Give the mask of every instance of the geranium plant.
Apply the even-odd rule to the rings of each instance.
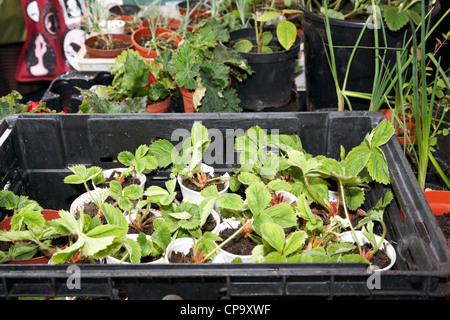
[[[133,113],[146,112],[146,106],[168,98],[176,87],[170,75],[165,68],[163,62],[164,57],[157,58],[152,61],[148,61],[139,55],[138,51],[132,50],[125,50],[115,59],[115,63],[110,71],[114,76],[111,86],[99,86],[93,91],[80,89],[84,98],[80,110],[83,112],[88,112],[103,113],[107,112],[120,113],[129,112]],[[162,53],[162,55],[168,55],[171,53]]]
[[[239,99],[234,89],[229,87],[230,77],[234,77],[240,81],[246,79],[247,75],[253,73],[246,60],[241,57],[239,53],[229,50],[220,44],[220,42],[226,42],[230,38],[227,30],[222,23],[214,18],[204,20],[194,28],[193,32],[186,35],[186,39],[173,54],[170,60],[166,60],[167,65],[167,69],[172,75],[178,87],[182,87],[194,91],[194,106],[198,111],[205,112],[232,112],[241,111],[239,104]]]

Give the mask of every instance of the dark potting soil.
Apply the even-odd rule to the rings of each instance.
[[[210,214],[207,219],[204,225],[203,225],[201,229],[203,234],[205,232],[210,232],[216,227],[217,223],[212,214]]]
[[[372,265],[375,265],[381,269],[387,267],[391,262],[391,261],[385,250],[384,246],[380,247],[377,251],[372,257],[371,261]],[[365,244],[361,246],[361,249],[366,251],[367,252],[372,249],[373,249],[373,247],[371,243],[365,243]],[[359,254],[359,251],[357,247],[350,253]],[[353,244],[356,246],[356,243]]]
[[[450,247],[450,212],[448,212],[441,215],[437,215],[435,216],[444,235],[447,241],[447,243]]]
[[[172,263],[194,263],[193,260],[193,248],[191,248],[187,255],[181,252],[178,252],[172,251],[170,256],[168,258],[169,262]],[[213,260],[209,259],[204,263],[211,263],[212,261]]]
[[[131,234],[138,234],[141,232],[145,233],[145,234],[150,236],[152,235],[154,231],[153,220],[151,220],[151,221],[142,226],[138,227],[134,225],[130,225],[129,228],[128,233]],[[152,212],[149,212],[144,219],[145,220],[151,219],[151,218],[155,216]]]
[[[202,189],[201,189],[193,183],[187,178],[185,177],[181,177],[182,184],[186,187],[192,190],[197,192],[201,192]],[[208,183],[205,188],[215,183],[219,192],[225,189],[227,182],[228,181],[222,181],[220,182],[216,180],[215,179],[212,183]],[[206,173],[207,178],[208,180],[213,178],[216,176],[212,176],[208,173]]]
[[[120,175],[120,173],[116,171],[113,171],[110,176],[105,178],[105,182],[104,182],[96,187],[103,188],[108,188],[111,181],[113,181],[117,179]],[[130,175],[126,177],[125,178],[121,185],[122,185],[122,188],[124,188],[130,185],[137,184],[135,185],[139,185],[141,180],[133,176]]]
[[[96,205],[93,201],[89,202],[88,202],[83,205],[83,213],[88,215],[92,218],[96,216],[97,215],[99,211]],[[112,204],[112,205],[116,203],[117,202],[114,198],[110,197],[108,197],[105,201],[105,203]],[[106,218],[102,215],[100,219],[103,225],[107,223]],[[79,217],[79,211],[77,210],[75,214],[75,217],[78,221]]]
[[[245,237],[240,233],[223,246],[222,249],[230,253],[238,255],[250,255],[253,249],[257,245],[250,237]],[[237,229],[227,228],[219,233],[219,237],[220,237],[224,240],[228,239],[232,235],[236,232]]]
[[[173,50],[177,49],[177,48],[176,44],[172,41],[168,41],[163,38],[159,37],[158,39],[157,37],[157,46],[161,48],[159,49],[165,49],[166,46],[170,45],[170,49]],[[145,48],[148,48],[147,45],[148,42],[152,40],[152,37],[150,36],[144,36],[136,40],[136,43]]]

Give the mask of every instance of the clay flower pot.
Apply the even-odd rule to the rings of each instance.
[[[171,98],[169,95],[169,97],[162,101],[152,104],[147,105],[146,110],[147,108],[147,113],[162,113],[166,112],[169,108],[170,106]]]
[[[414,144],[418,144],[415,136],[415,132],[416,124],[413,118],[408,118],[408,119],[405,123],[406,129],[408,133],[410,136],[410,138]],[[404,145],[409,143],[407,139],[404,136],[404,132],[403,130],[399,128],[398,131],[396,128],[396,134],[398,142],[399,140],[400,145]],[[379,112],[385,115],[386,119],[387,118],[390,122],[392,118],[392,110],[390,109],[380,109]]]
[[[91,58],[114,58],[118,56],[122,51],[133,48],[133,43],[132,43],[130,35],[124,34],[111,34],[112,40],[115,42],[123,44],[123,47],[115,49],[108,50],[96,49],[95,45],[100,38],[99,36],[92,36],[85,40],[85,46],[87,54]]]
[[[44,256],[32,258],[29,260],[24,261],[18,260],[12,260],[7,262],[7,264],[47,264],[50,259],[51,259],[51,255],[47,255],[49,256]],[[42,213],[46,221],[49,221],[60,218],[59,212],[57,210],[43,209]],[[12,217],[8,217],[0,222],[0,230],[5,230],[7,231],[11,229],[11,221]]]
[[[184,107],[184,112],[187,113],[195,113],[197,112],[195,108],[194,107],[193,100],[194,90],[190,90],[185,88],[186,87],[180,87],[180,91],[182,95]]]

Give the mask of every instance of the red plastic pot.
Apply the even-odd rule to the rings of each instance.
[[[135,50],[139,52],[142,57],[152,59],[157,57],[157,52],[154,50],[150,50],[138,44],[138,40],[144,37],[147,37],[151,35],[150,27],[143,27],[133,32],[131,39]],[[167,39],[176,32],[169,29],[158,27],[156,30],[156,36],[160,35],[165,39]],[[183,40],[182,36],[177,36],[174,40],[174,44],[178,47]]]
[[[196,113],[193,102],[193,96],[195,91],[194,90],[190,90],[183,87],[180,87],[180,91],[182,95],[183,99],[184,109],[185,113]]]
[[[9,264],[47,264],[51,257],[51,255],[49,255],[47,256],[36,257],[29,260],[24,261],[18,260],[12,260],[6,263]],[[46,221],[49,221],[60,218],[59,212],[56,210],[43,209],[42,213]],[[11,229],[11,224],[10,224],[12,217],[8,217],[0,222],[0,230],[5,230],[7,231]]]

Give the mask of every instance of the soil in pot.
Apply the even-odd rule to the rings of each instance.
[[[233,254],[238,255],[251,255],[253,248],[257,245],[250,237],[245,237],[240,233],[237,235],[227,243],[223,246],[221,248],[226,251]],[[219,235],[223,240],[226,240],[236,232],[236,229],[228,228],[220,232]]]
[[[311,208],[312,213],[320,217],[323,221],[324,225],[330,224],[330,218],[333,214],[327,213],[329,212],[319,205],[313,204]],[[349,210],[349,216],[353,227],[355,227],[364,217],[362,208],[354,211]],[[345,212],[343,207],[341,204],[337,212],[340,217],[344,219],[346,218]],[[300,226],[307,222],[300,218],[299,219]],[[336,204],[332,202],[330,203],[335,211],[336,209]]]
[[[200,191],[204,189],[202,189],[200,188],[187,178],[185,177],[181,177],[181,180],[184,186],[191,190],[198,192],[202,192]],[[220,192],[226,188],[227,182],[226,180],[222,181],[219,183],[218,184],[216,180],[211,183],[208,183],[205,187],[205,188],[213,184],[214,182],[217,187],[218,191],[219,192]],[[207,180],[211,179],[215,177],[208,173],[205,173],[206,175]]]
[[[92,218],[98,215],[98,210],[99,212],[97,205],[92,201],[88,202],[83,205],[83,213],[88,215]],[[113,205],[118,201],[116,200],[110,196],[105,200],[105,204],[106,203]],[[100,218],[102,224],[107,224],[106,218],[103,214]],[[77,207],[77,210],[75,214],[75,218],[79,220],[79,212]]]
[[[193,248],[191,248],[188,253],[187,255],[182,252],[174,251],[172,251],[170,257],[168,257],[169,262],[172,263],[194,263],[193,260]],[[204,263],[211,263],[212,261],[213,260],[209,259]]]
[[[447,243],[450,247],[450,212],[447,212],[440,215],[435,215],[436,218],[438,222],[439,226],[444,234],[445,237],[447,241]]]
[[[375,265],[381,269],[386,268],[391,262],[391,260],[387,254],[385,249],[384,246],[380,248],[377,251],[372,257],[370,261],[373,265]],[[367,252],[372,249],[373,249],[373,247],[371,243],[366,243],[363,245],[361,245],[361,250]],[[349,253],[358,254],[359,254],[359,249],[356,247],[354,250]],[[355,245],[356,246],[356,243],[352,243]]]
[[[103,40],[101,39],[97,39],[91,46],[91,48],[99,50],[110,50],[121,49],[129,47],[130,43],[129,43],[122,41],[113,41],[111,47],[108,47],[107,43]]]
[[[151,236],[152,235],[154,231],[153,220],[147,224],[139,228],[137,228],[131,225],[129,227],[128,234],[138,234],[141,232],[142,232],[147,235]],[[147,220],[152,218],[156,216],[151,212],[149,212],[144,219]]]
[[[206,232],[210,232],[216,227],[217,223],[212,214],[211,213],[203,226],[202,225],[202,229],[201,227],[202,233]]]
[[[96,187],[103,188],[108,188],[111,181],[117,180],[116,179],[116,177],[120,176],[121,173],[117,171],[113,171],[110,176],[105,178],[105,181],[101,184]],[[140,180],[137,178],[131,175],[130,175],[126,177],[125,178],[121,185],[122,185],[122,188],[124,188],[130,185],[137,184],[135,185],[139,185],[140,184]]]
[[[178,47],[175,42],[171,41],[167,41],[166,39],[161,38],[157,38],[157,45],[161,45],[161,47],[165,47],[167,45],[171,46],[170,47],[166,49],[175,50],[178,48]],[[147,42],[151,41],[152,40],[152,36],[150,35],[148,36],[144,36],[138,39],[136,39],[136,43],[145,48],[150,49],[146,47]]]

